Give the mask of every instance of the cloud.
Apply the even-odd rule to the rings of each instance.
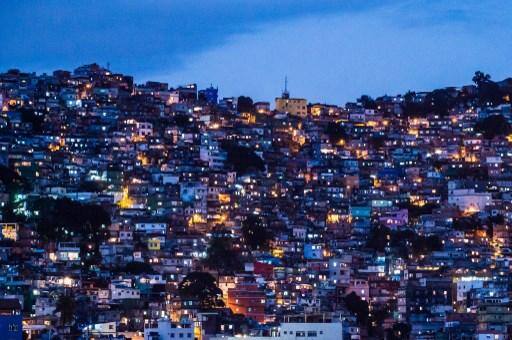
[[[275,22],[311,15],[319,15],[340,11],[355,11],[377,6],[378,1],[369,1],[362,4],[358,1],[308,0],[253,1],[249,0],[213,0],[197,1],[187,0],[147,1],[95,0],[84,2],[50,0],[46,1],[27,0],[2,3],[0,40],[4,50],[0,57],[0,64],[4,67],[20,67],[25,69],[50,71],[62,67],[73,68],[80,64],[96,61],[103,63],[109,62],[120,71],[138,74],[170,67],[179,67],[189,56],[223,44],[234,34],[255,32],[259,24]]]
[[[190,57],[183,67],[158,74],[147,75],[174,82],[197,81],[201,84],[218,83],[222,95],[252,95],[258,100],[271,100],[280,93],[285,75],[289,78],[290,89],[293,95],[316,101],[342,104],[363,94],[378,95],[399,93],[411,89],[425,89],[469,83],[474,70],[482,69],[490,73],[497,79],[510,75],[509,57],[512,47],[505,42],[512,31],[494,23],[505,19],[498,9],[492,15],[476,17],[469,7],[457,8],[455,2],[429,2],[429,5],[393,4],[365,11],[317,16],[264,25],[254,34],[242,34],[232,37],[227,44]]]
[[[219,84],[222,95],[248,94],[258,99],[270,100],[281,92],[284,75],[288,75],[292,93],[316,101],[343,103],[365,93],[374,95],[466,83],[476,69],[481,69],[498,78],[510,75],[509,58],[512,47],[508,43],[512,4],[495,1],[417,0],[390,1],[322,0],[267,0],[147,1],[95,0],[83,2],[25,0],[4,3],[0,13],[2,50],[0,64],[2,68],[16,67],[32,71],[51,71],[58,68],[72,69],[80,64],[94,62],[111,63],[113,70],[135,75],[136,80],[155,79],[176,84],[195,81],[203,85]]]

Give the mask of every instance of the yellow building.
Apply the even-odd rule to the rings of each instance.
[[[19,240],[18,239],[19,224],[15,223],[0,223],[0,228],[2,236],[5,239],[9,239],[15,241]]]
[[[287,81],[285,78],[285,90],[283,91],[282,96],[275,99],[276,111],[296,116],[305,117],[307,116],[307,100],[300,98],[291,98],[287,89]]]
[[[306,117],[307,115],[307,99],[293,98],[285,97],[284,93],[283,96],[275,99],[276,111],[290,114],[295,116]]]
[[[157,251],[161,249],[161,242],[159,238],[151,238],[147,240],[148,244],[148,250]]]

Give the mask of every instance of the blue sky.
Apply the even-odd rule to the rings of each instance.
[[[0,70],[15,67],[31,71],[48,72],[58,68],[72,69],[78,65],[95,61],[105,65],[109,61],[113,71],[134,74],[136,81],[155,80],[165,81],[173,85],[196,81],[201,86],[218,85],[222,96],[246,94],[258,100],[271,100],[282,91],[284,75],[288,75],[291,94],[315,101],[342,104],[363,94],[378,95],[469,83],[474,71],[480,69],[491,74],[496,80],[512,75],[510,38],[512,34],[512,3],[499,1],[451,0],[410,1],[292,0],[233,0],[103,1],[95,0],[83,2],[50,0],[38,1],[25,0],[3,3],[0,13],[1,31]]]

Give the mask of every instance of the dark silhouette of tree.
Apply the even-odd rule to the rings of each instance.
[[[476,71],[472,81],[477,85],[478,91],[478,104],[481,106],[494,106],[500,104],[504,102],[503,97],[504,93],[501,92],[499,85],[491,80],[491,76],[480,71]]]
[[[478,121],[475,126],[475,129],[477,132],[481,132],[486,139],[492,139],[497,136],[502,136],[510,134],[512,130],[511,126],[507,120],[503,115],[492,115],[482,120]]]
[[[38,215],[34,217],[37,232],[46,240],[57,241],[71,241],[77,238],[81,241],[81,257],[89,264],[97,263],[101,258],[99,251],[100,244],[108,239],[109,235],[108,227],[111,223],[110,216],[101,206],[93,204],[84,204],[66,199],[59,199],[41,198],[34,203],[33,211],[38,211]]]
[[[261,158],[251,149],[247,147],[238,145],[227,141],[225,141],[220,145],[227,153],[227,163],[231,165],[237,173],[244,174],[249,173],[255,171],[265,171],[265,164]]]
[[[453,229],[457,230],[466,231],[473,231],[478,230],[483,228],[482,223],[482,221],[476,215],[457,218],[454,218],[452,224]]]
[[[386,138],[383,136],[371,136],[368,141],[372,148],[376,150],[378,150],[384,147],[385,145]]]
[[[483,83],[488,82],[491,80],[491,76],[480,71],[476,71],[472,79],[473,82],[478,86],[479,86]]]
[[[126,264],[126,265],[122,270],[123,272],[134,275],[148,274],[152,274],[156,273],[156,272],[150,264],[144,262],[140,262],[134,261]]]
[[[395,323],[391,329],[388,329],[386,339],[391,340],[405,340],[409,339],[410,334],[411,330],[411,326],[405,323],[402,323],[398,322],[400,323]]]
[[[430,93],[426,96],[425,103],[427,106],[430,105],[428,112],[432,112],[441,116],[446,116],[449,112],[450,109],[452,109],[456,102],[455,98],[449,94],[448,90],[444,89],[436,89]]]
[[[247,96],[239,96],[237,102],[237,106],[238,112],[253,112],[254,108],[253,102],[252,98],[251,98]]]
[[[242,232],[245,243],[250,250],[264,250],[268,249],[269,242],[272,238],[272,234],[269,229],[265,227],[262,218],[258,216],[254,215],[248,215],[246,219],[242,222]]]
[[[422,104],[416,101],[416,93],[412,91],[408,91],[404,96],[404,100],[402,104],[402,110],[405,117],[415,117],[422,116],[426,114],[425,110]]]
[[[377,106],[375,100],[371,97],[368,95],[362,95],[357,101],[361,103],[362,106],[366,109],[376,109]]]
[[[92,181],[84,181],[80,183],[79,190],[87,192],[102,192],[107,189],[108,185],[104,182]]]
[[[76,303],[74,297],[70,295],[61,295],[57,301],[55,311],[60,313],[60,320],[63,326],[69,325],[73,322],[74,318],[74,314],[76,310]]]
[[[411,255],[425,255],[434,251],[442,250],[443,246],[442,241],[437,235],[433,235],[425,236],[416,234],[413,230],[404,230],[402,231],[395,231],[391,233],[390,247],[398,253],[398,255],[405,258]]]
[[[207,252],[207,257],[204,262],[209,267],[216,270],[220,274],[231,274],[238,270],[240,270],[242,266],[238,252],[233,249],[232,242],[230,238],[220,235],[215,235],[211,240]]]
[[[328,136],[330,141],[333,145],[339,142],[340,139],[347,139],[348,135],[344,127],[339,124],[333,122],[329,122],[326,127],[325,132]]]
[[[377,225],[371,230],[367,240],[366,246],[371,249],[378,252],[383,252],[391,239],[391,234],[390,229],[386,227],[381,225]]]
[[[179,295],[183,300],[188,299],[192,299],[197,300],[201,309],[209,309],[217,307],[223,307],[224,304],[221,298],[222,296],[222,292],[216,285],[215,279],[211,274],[204,272],[192,272],[187,275],[179,285],[178,290]]]
[[[434,203],[428,203],[422,206],[421,207],[410,203],[411,202],[407,202],[407,203],[398,205],[402,208],[407,209],[408,211],[409,218],[419,218],[421,215],[432,214],[434,210],[439,208],[439,205]]]
[[[6,189],[9,194],[14,194],[26,191],[30,189],[30,185],[26,179],[21,176],[15,171],[6,166],[0,165],[0,182],[4,185]]]
[[[505,224],[505,220],[504,215],[500,214],[497,215],[488,217],[486,222],[487,228],[487,233],[492,237],[494,234],[494,227],[497,225],[501,225]]]
[[[36,114],[35,110],[26,108],[20,108],[19,110],[21,114],[21,119],[23,123],[30,123],[32,126],[32,131],[37,134],[42,132],[43,125],[44,121],[44,117],[45,116]]]
[[[359,324],[363,326],[368,325],[369,315],[369,310],[368,303],[360,298],[358,295],[353,292],[343,298],[345,304],[348,310],[352,313],[356,315]]]
[[[186,127],[190,125],[191,125],[192,121],[190,116],[183,114],[178,114],[174,116],[174,120],[175,124],[179,127]]]

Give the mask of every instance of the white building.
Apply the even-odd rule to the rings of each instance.
[[[461,211],[470,212],[476,212],[484,210],[484,208],[492,203],[492,195],[487,192],[477,192],[473,189],[450,189],[448,193],[448,203],[457,206]]]
[[[111,284],[110,286],[111,300],[115,300],[136,299],[140,299],[140,291],[137,289],[133,288],[120,284]]]
[[[174,323],[167,319],[160,319],[155,323],[150,323],[145,325],[144,332],[144,340],[159,340],[190,339],[194,339],[194,332],[192,327],[190,324],[186,324]]]
[[[104,323],[100,323],[92,324],[84,328],[83,329],[84,335],[85,333],[88,337],[93,336],[97,337],[104,336],[115,336],[117,332],[116,322],[106,322]]]
[[[485,281],[489,281],[490,277],[465,276],[464,276],[463,277],[455,278],[454,280],[456,287],[456,299],[458,302],[466,300],[466,296],[469,291],[473,289],[483,288]]]
[[[329,282],[336,284],[349,284],[351,276],[350,274],[351,270],[352,255],[346,255],[339,258],[335,258],[329,259]]]
[[[144,232],[148,234],[154,234],[156,233],[165,235],[168,225],[167,223],[157,223],[145,222],[143,223],[136,223],[135,226],[135,230],[138,232]]]
[[[309,323],[292,322],[288,323],[281,323],[277,330],[270,336],[244,336],[243,339],[258,340],[266,340],[273,339],[294,340],[299,339],[310,340],[314,339],[323,340],[343,340],[343,332],[342,323],[340,322],[320,323],[322,322],[314,323]],[[211,338],[211,340],[235,340],[241,338],[236,336],[220,336]]]
[[[62,242],[60,243],[59,243],[57,248],[56,259],[59,261],[67,262],[72,261],[80,261],[80,247],[77,243],[67,242]]]
[[[136,124],[137,132],[138,136],[143,137],[148,136],[152,136],[153,134],[153,126],[151,123],[143,122],[137,122]]]

